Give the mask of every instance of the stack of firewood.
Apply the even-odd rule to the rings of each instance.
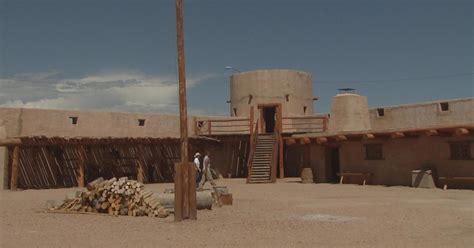
[[[163,218],[169,215],[169,211],[162,207],[159,201],[153,196],[153,192],[146,190],[143,184],[134,180],[128,180],[125,176],[119,179],[113,178],[105,181],[102,177],[97,179],[87,185],[87,190],[83,192],[77,192],[75,198],[71,199],[67,199],[59,206],[50,208],[50,210],[102,213],[107,213],[111,215],[146,216]]]

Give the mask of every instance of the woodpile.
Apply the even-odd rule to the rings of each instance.
[[[87,190],[82,192],[78,191],[73,199],[66,199],[61,205],[50,208],[50,210],[100,213],[104,213],[117,216],[120,215],[158,217],[163,218],[169,216],[169,211],[162,207],[158,199],[154,197],[153,192],[149,191],[144,188],[144,184],[134,180],[128,180],[126,176],[119,179],[115,178],[106,181],[102,178],[98,178],[87,185]]]

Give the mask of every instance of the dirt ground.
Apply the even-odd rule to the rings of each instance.
[[[165,219],[145,217],[117,217],[89,215],[39,213],[46,205],[46,200],[63,199],[67,193],[78,189],[30,190],[13,192],[9,191],[0,191],[1,208],[0,213],[0,247],[7,247],[471,247],[474,243],[474,192],[470,190],[419,189],[406,187],[363,186],[353,185],[323,184],[301,184],[298,179],[279,180],[276,184],[255,184],[247,185],[243,179],[225,179],[217,182],[221,185],[227,185],[234,197],[234,205],[198,211],[198,221],[187,221],[174,224],[172,215]],[[152,184],[145,187],[161,192],[164,188],[171,188],[173,184]]]

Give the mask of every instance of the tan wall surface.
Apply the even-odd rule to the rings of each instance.
[[[429,126],[449,125],[468,124],[474,124],[474,98],[466,98],[462,99],[440,100],[440,101],[406,105],[384,107],[385,117],[377,117],[376,108],[369,110],[372,130],[382,130],[400,128],[421,128]],[[445,112],[441,112],[439,106],[439,102],[449,102],[449,111]]]
[[[282,111],[284,116],[299,115],[312,115],[313,111],[312,75],[304,72],[291,70],[258,70],[246,72],[238,73],[231,76],[230,90],[231,102],[230,111],[233,116],[233,109],[237,108],[237,116],[245,117],[249,116],[250,107],[254,106],[256,112],[258,104],[278,103],[282,103]],[[289,94],[289,98],[287,102],[285,94]],[[249,95],[253,96],[249,105]],[[306,112],[304,112],[304,106],[306,106]]]
[[[97,112],[92,112],[69,110],[24,109],[12,108],[0,108],[0,120],[4,120],[4,124],[8,137],[23,136],[38,136],[42,135],[47,136],[82,137],[179,137],[179,115],[173,115],[142,113]],[[194,135],[194,127],[193,116],[188,116],[189,130],[189,135]],[[69,117],[78,117],[77,125],[73,125]],[[145,126],[138,126],[138,119],[145,119]]]
[[[469,137],[430,137],[391,139],[384,141],[356,142],[345,142],[340,145],[340,167],[342,172],[368,172],[373,173],[371,184],[396,185],[405,185],[407,186],[411,184],[411,171],[416,169],[429,168],[434,169],[438,176],[469,176],[474,177],[474,160],[450,160],[450,147],[449,142],[467,140],[474,142],[474,137]],[[365,160],[365,143],[383,143],[383,150],[384,160]],[[474,144],[471,142],[471,154],[474,154]]]
[[[368,103],[367,97],[355,94],[349,93],[344,93],[336,95],[332,98],[331,105],[331,111],[329,125],[329,132],[350,131],[355,131],[370,130],[371,128],[369,116]]]

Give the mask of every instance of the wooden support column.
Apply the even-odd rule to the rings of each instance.
[[[280,178],[283,179],[285,177],[284,172],[284,144],[282,136],[280,136],[279,149],[279,156],[280,174]]]
[[[311,154],[311,146],[309,144],[304,146],[304,153],[303,157],[304,163],[303,167],[306,168],[311,168],[311,164],[310,160]],[[299,174],[301,175],[301,168]]]
[[[175,204],[175,221],[177,217],[179,220],[187,219],[197,219],[196,184],[196,171],[193,163],[185,163],[187,164],[179,163],[175,164]]]
[[[11,174],[10,189],[13,190],[17,190],[18,171],[20,156],[20,146],[15,146],[13,150],[13,158]]]
[[[212,135],[212,124],[211,120],[208,120],[207,127],[208,125],[208,135]]]
[[[85,152],[83,146],[79,146],[77,147],[78,155],[78,167],[77,183],[78,187],[85,187],[85,173],[86,161],[86,157]]]
[[[250,138],[251,138],[253,134],[253,130],[254,116],[254,106],[251,106],[250,109],[249,125],[249,130]]]
[[[137,181],[141,182],[142,184],[145,180],[145,159],[144,155],[143,146],[142,145],[138,145],[138,151],[137,156],[138,156],[136,160],[137,162]]]
[[[283,124],[282,109],[282,105],[279,105],[278,108],[278,119],[279,139],[279,164],[280,170],[279,174],[281,179],[283,179],[285,177],[284,172],[284,145],[282,133],[283,133]]]
[[[184,44],[184,32],[183,9],[183,0],[175,0],[176,10],[176,24],[177,46],[178,77],[179,99],[180,128],[181,158],[181,163],[177,163],[175,166],[176,171],[175,176],[175,212],[174,221],[181,221],[184,219],[197,219],[196,196],[195,177],[191,178],[196,173],[190,172],[190,168],[194,169],[189,161],[188,150],[189,149],[187,108],[186,87],[185,67]]]

